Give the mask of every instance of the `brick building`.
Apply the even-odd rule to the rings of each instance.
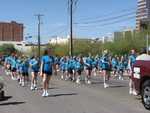
[[[16,23],[15,21],[10,22],[12,23],[0,22],[0,41],[23,41],[23,24]]]

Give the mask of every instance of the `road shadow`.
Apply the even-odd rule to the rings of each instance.
[[[99,81],[97,82],[92,82],[92,84],[104,84],[104,83]]]
[[[129,86],[121,85],[112,85],[108,87],[113,88],[119,88],[123,87],[127,87]]]
[[[64,94],[57,94],[47,96],[49,97],[55,97],[66,96],[70,96],[77,95],[77,93],[70,93],[66,94],[62,93]]]
[[[142,98],[139,94],[138,96],[134,96],[136,100],[142,100]]]
[[[142,98],[139,94],[138,96],[134,96],[134,99],[138,101],[143,104],[142,99]]]
[[[24,102],[8,102],[4,103],[1,103],[0,106],[4,106],[13,105],[18,105],[26,103]]]
[[[6,101],[11,98],[13,97],[11,96],[5,96],[4,98],[0,99],[0,103],[2,101]]]
[[[47,88],[50,89],[60,89],[57,87],[49,87],[51,88]],[[40,87],[36,90],[44,90],[42,89],[44,88]]]

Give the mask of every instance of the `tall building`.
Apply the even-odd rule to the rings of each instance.
[[[124,33],[121,31],[118,31],[114,32],[114,41],[118,41],[117,40],[124,37]]]
[[[136,19],[136,30],[141,30],[141,27],[142,23],[147,21],[148,23],[150,20],[150,0],[138,0],[137,8]]]
[[[10,23],[4,22],[0,22],[0,41],[23,41],[23,24],[15,23],[17,22],[13,21]]]

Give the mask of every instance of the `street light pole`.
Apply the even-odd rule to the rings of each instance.
[[[38,56],[40,60],[41,53],[40,50],[41,52],[41,17],[44,15],[40,14],[38,14],[34,16],[37,16],[38,20]]]

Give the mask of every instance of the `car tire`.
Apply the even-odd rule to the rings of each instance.
[[[147,80],[143,83],[142,88],[142,102],[145,108],[149,110],[150,110],[150,80]]]
[[[3,100],[5,96],[3,95],[5,95],[4,92],[5,91],[0,91],[0,100]]]

